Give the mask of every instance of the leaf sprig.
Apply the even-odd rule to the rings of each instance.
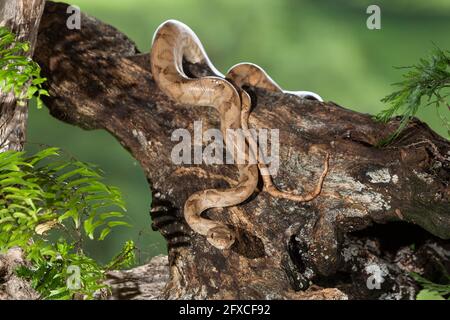
[[[93,166],[74,159],[60,159],[58,148],[47,148],[29,157],[23,152],[11,151],[0,153],[0,252],[16,246],[21,247],[32,266],[18,271],[21,275],[30,279],[34,287],[46,299],[70,299],[75,294],[81,295],[86,299],[93,298],[97,291],[105,286],[100,283],[110,266],[122,266],[131,264],[134,258],[134,244],[128,241],[123,249],[109,264],[102,266],[85,254],[83,250],[83,241],[102,240],[117,226],[130,226],[124,219],[125,205],[119,190],[103,183],[101,172]],[[79,267],[82,286],[76,289],[70,289],[66,284],[68,269],[72,264]]]
[[[5,27],[0,27],[0,92],[7,93],[12,91],[19,105],[25,105],[25,102],[33,97],[36,97],[38,108],[41,108],[43,104],[40,96],[48,96],[48,92],[41,86],[47,79],[40,76],[41,69],[38,64],[31,59],[22,55],[30,50],[29,43],[16,41],[15,36]]]
[[[418,293],[417,298],[419,300],[450,300],[450,276],[446,273],[446,279],[449,284],[438,284],[424,278],[416,273],[412,273],[412,276],[417,283],[422,287],[422,290]]]
[[[389,104],[389,107],[376,115],[376,119],[383,122],[388,122],[394,115],[400,115],[401,119],[398,127],[394,133],[385,141],[381,144],[386,144],[395,139],[406,126],[413,116],[414,117],[422,106],[434,106],[440,117],[450,136],[450,120],[442,114],[441,107],[446,108],[450,111],[450,106],[448,98],[450,94],[450,51],[435,47],[428,59],[422,58],[417,65],[398,68],[408,70],[403,76],[403,81],[393,84],[399,87],[399,89],[383,98],[382,102]]]

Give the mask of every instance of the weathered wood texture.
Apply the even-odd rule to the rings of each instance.
[[[234,165],[200,166],[181,166],[171,163],[171,151],[176,142],[171,141],[171,133],[178,128],[192,129],[194,121],[202,119],[204,128],[218,128],[217,115],[209,108],[197,108],[173,103],[158,88],[152,80],[148,54],[140,54],[132,41],[115,29],[95,19],[82,15],[81,30],[68,30],[64,27],[66,5],[48,2],[39,32],[36,58],[48,80],[49,97],[44,100],[53,117],[88,130],[103,129],[109,132],[138,160],[145,171],[153,191],[152,226],[163,234],[168,243],[170,279],[161,296],[167,298],[261,298],[266,299],[301,298],[412,298],[416,289],[408,275],[411,268],[424,271],[425,263],[420,264],[415,252],[405,256],[414,256],[415,262],[399,264],[403,250],[413,242],[419,249],[432,243],[445,248],[450,237],[450,144],[417,119],[412,122],[396,143],[386,148],[376,148],[377,142],[394,130],[399,121],[394,120],[386,125],[373,121],[371,116],[346,109],[331,102],[323,103],[303,100],[288,94],[277,94],[250,88],[254,104],[249,124],[255,128],[276,128],[280,130],[280,170],[274,181],[281,188],[304,192],[312,188],[322,169],[323,151],[331,153],[330,170],[320,196],[307,204],[272,198],[260,189],[244,204],[232,208],[209,210],[204,216],[226,222],[239,233],[237,243],[228,251],[220,251],[209,245],[203,237],[193,233],[185,223],[182,214],[182,207],[189,195],[198,190],[230,186],[238,177]],[[379,289],[367,288],[373,269],[378,267],[384,280]],[[206,73],[204,66],[186,64],[187,73],[203,77]],[[440,261],[448,267],[448,256]],[[328,289],[318,291],[317,286]]]
[[[30,50],[23,55],[31,57],[35,46],[37,33],[41,16],[44,9],[45,0],[3,0],[0,4],[0,26],[5,26],[12,32],[17,35],[16,40],[30,43]],[[0,151],[11,150],[22,150],[25,141],[27,114],[27,106],[17,106],[13,93],[5,93],[0,91]]]

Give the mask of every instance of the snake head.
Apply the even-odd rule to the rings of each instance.
[[[236,235],[235,237],[235,233],[225,226],[216,226],[218,227],[211,228],[208,232],[206,237],[208,242],[215,247],[222,250],[228,249],[232,246],[235,241]]]

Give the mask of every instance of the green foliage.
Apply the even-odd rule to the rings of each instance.
[[[421,106],[434,106],[447,130],[450,137],[450,120],[443,116],[440,108],[443,107],[450,110],[450,105],[447,99],[450,94],[449,90],[450,86],[450,51],[445,51],[435,47],[429,59],[420,59],[419,63],[415,65],[403,68],[409,70],[403,76],[404,80],[396,84],[400,89],[382,99],[382,102],[389,104],[388,108],[379,113],[376,117],[377,120],[385,122],[389,121],[394,115],[401,115],[401,121],[399,126],[393,135],[383,142],[385,144],[390,142],[398,136],[408,123],[412,117],[416,115]]]
[[[429,290],[425,289],[422,289],[418,294],[416,298],[418,300],[445,300],[441,295],[434,291]]]
[[[19,274],[30,279],[33,285],[43,298],[54,299],[69,299],[75,294],[91,299],[97,291],[103,287],[100,283],[104,276],[105,271],[112,267],[122,267],[132,264],[134,260],[134,244],[128,241],[121,252],[107,266],[101,266],[83,252],[83,241],[102,240],[117,226],[129,226],[123,219],[125,208],[124,202],[118,189],[104,184],[100,171],[93,166],[73,159],[60,159],[57,148],[47,148],[30,157],[26,156],[24,152],[8,151],[0,154],[0,252],[15,246],[22,247],[32,267],[18,269]],[[69,266],[77,266],[80,271],[81,287],[73,289],[65,285],[69,275]]]
[[[415,273],[413,273],[412,276],[417,283],[421,285],[423,289],[419,292],[416,298],[418,300],[450,300],[450,278],[447,273],[446,277],[448,281],[448,284],[438,284],[426,279]]]
[[[135,253],[136,249],[135,245],[133,241],[127,241],[124,245],[120,253],[114,257],[111,261],[106,267],[107,270],[112,270],[130,267],[130,266],[134,264],[135,260]]]
[[[15,40],[15,36],[5,27],[0,27],[0,91],[7,92],[13,92],[20,105],[24,105],[26,100],[30,100],[34,95],[37,99],[37,104],[39,109],[42,105],[41,96],[49,94],[41,85],[47,80],[39,75],[41,70],[38,64],[31,59],[23,56],[23,53],[29,51],[29,43],[19,42]],[[26,91],[22,89],[27,88]]]
[[[28,251],[32,251],[39,256],[39,262],[35,262],[32,268],[28,268],[23,266],[17,270],[17,274],[31,281],[32,286],[39,292],[44,299],[71,299],[76,294],[86,299],[93,299],[97,291],[106,287],[99,282],[104,278],[104,270],[97,262],[82,253],[73,253],[74,248],[65,241],[61,239],[54,245],[47,245],[43,244],[33,245],[33,248],[28,247]],[[69,268],[75,266],[79,268],[79,278],[81,285],[75,289],[70,289],[67,282],[72,275]]]
[[[44,299],[71,299],[76,295],[85,299],[92,299],[102,296],[101,291],[109,289],[100,282],[105,279],[105,271],[112,270],[109,266],[113,261],[115,267],[129,267],[134,263],[135,255],[134,257],[135,247],[132,241],[126,242],[123,249],[118,255],[119,259],[114,258],[108,266],[103,266],[81,252],[74,253],[73,246],[64,241],[60,240],[56,244],[58,255],[56,259],[46,259],[36,264],[31,269],[23,266],[17,270],[18,275],[30,280],[32,285],[41,295]],[[78,288],[69,288],[68,281],[75,275],[71,270],[74,266],[78,268],[80,285]],[[51,252],[54,248],[49,248]]]

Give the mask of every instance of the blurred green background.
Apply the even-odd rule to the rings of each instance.
[[[450,0],[395,0],[374,2],[361,0],[336,1],[332,0],[311,1],[287,0],[78,0],[71,3],[78,5],[81,10],[114,26],[134,40],[142,52],[149,52],[153,33],[159,24],[167,19],[178,19],[189,25],[201,39],[213,63],[223,72],[238,62],[249,61],[261,66],[286,90],[308,90],[317,92],[326,100],[331,100],[354,110],[375,114],[385,107],[379,100],[394,89],[391,84],[400,80],[401,72],[392,67],[415,64],[420,57],[427,56],[434,43],[444,49],[450,49]],[[136,161],[125,151],[113,137],[102,131],[87,132],[75,127],[64,124],[52,118],[45,109],[39,110],[33,107],[30,112],[27,149],[31,151],[39,147],[39,143],[60,147],[81,160],[97,164],[105,171],[107,182],[122,188],[128,207],[128,218],[134,228],[122,228],[114,232],[102,243],[89,248],[90,253],[99,260],[105,261],[118,251],[124,240],[133,239],[138,244],[140,264],[157,254],[166,252],[166,245],[159,233],[151,231],[149,213],[151,194],[143,173]],[[369,30],[366,26],[366,7],[372,3],[381,7],[381,30]],[[428,122],[440,135],[445,135],[445,131],[434,110],[430,108],[422,111],[418,117]]]

